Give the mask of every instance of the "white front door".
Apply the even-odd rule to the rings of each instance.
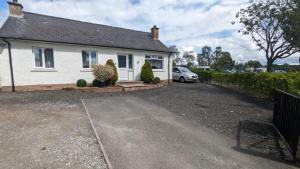
[[[125,81],[132,80],[131,73],[132,75],[133,69],[133,55],[127,54],[119,54],[118,57],[118,69],[119,81]]]

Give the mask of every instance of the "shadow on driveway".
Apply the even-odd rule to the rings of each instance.
[[[287,147],[274,127],[270,123],[257,120],[244,120],[239,122],[236,139],[237,145],[233,149],[242,153],[249,154],[258,157],[260,157],[271,160],[296,166],[293,158],[287,148]]]

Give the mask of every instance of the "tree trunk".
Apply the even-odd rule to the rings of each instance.
[[[267,62],[267,72],[272,72],[272,69],[273,61],[269,60]]]

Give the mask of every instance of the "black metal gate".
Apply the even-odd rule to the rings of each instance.
[[[290,94],[283,91],[277,90],[275,94],[275,102],[273,118],[273,122],[280,132],[289,146],[291,152],[294,157],[296,157],[300,131],[300,97],[295,96]]]

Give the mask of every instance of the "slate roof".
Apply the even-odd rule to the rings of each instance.
[[[152,40],[151,33],[132,30],[85,22],[37,14],[27,12],[23,12],[24,16],[21,18],[8,16],[8,18],[0,30],[0,37],[5,38],[32,40],[63,43],[98,46],[107,47],[131,49],[165,52],[171,52],[160,40]]]

